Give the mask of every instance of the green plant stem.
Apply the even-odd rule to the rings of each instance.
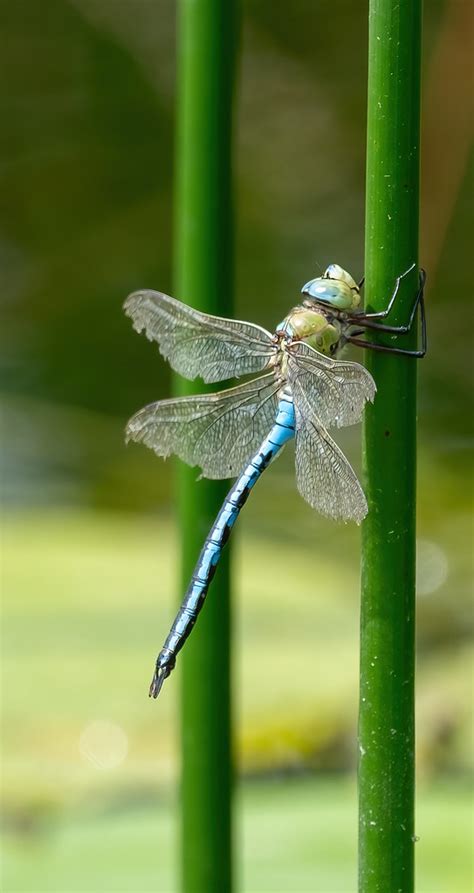
[[[233,270],[232,266],[231,139],[236,27],[236,2],[232,0],[180,0],[178,55],[179,102],[178,106],[175,294],[198,309],[225,316],[232,315]],[[232,782],[231,753],[229,550],[227,546],[196,628],[179,658],[177,671],[182,673],[181,879],[184,893],[220,893],[231,890],[231,794]],[[180,467],[178,488],[182,555],[182,592],[186,588],[205,537],[228,488],[228,482],[197,481],[196,470]],[[177,392],[183,395],[204,391],[203,382],[187,382],[177,381]]]
[[[363,893],[412,893],[414,868],[414,702],[416,391],[417,360],[367,351],[367,364],[379,388],[374,405],[366,413],[364,436],[364,467],[369,513],[363,527],[359,740],[359,890]],[[421,30],[421,0],[370,0],[366,225],[366,305],[374,312],[385,308],[397,277],[418,259],[419,147]],[[391,321],[397,324],[406,322],[416,293],[417,276],[416,269],[404,279]],[[416,335],[371,337],[372,341],[406,347],[415,345]]]

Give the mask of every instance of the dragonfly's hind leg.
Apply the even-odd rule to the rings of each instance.
[[[426,344],[420,349],[413,350],[406,348],[398,348],[387,346],[350,336],[346,338],[347,342],[354,344],[363,348],[391,354],[403,355],[415,358],[421,358],[425,356],[426,352]]]

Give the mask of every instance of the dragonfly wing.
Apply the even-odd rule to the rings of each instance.
[[[323,425],[341,427],[357,423],[361,419],[366,401],[374,401],[376,389],[375,383],[369,372],[360,364],[347,361],[337,361],[325,356],[303,342],[294,342],[288,346],[289,377],[295,399],[299,401],[302,412],[306,415],[314,413]]]
[[[165,294],[150,290],[142,290],[129,295],[124,305],[125,313],[132,319],[134,327],[138,332],[145,330],[148,339],[156,341],[162,354],[176,371],[187,378],[192,380],[199,376],[206,382],[214,382],[262,371],[268,364],[275,351],[270,333],[257,325],[247,322],[216,317],[196,310]]]
[[[365,496],[355,473],[342,452],[330,436],[318,418],[314,414],[304,415],[295,399],[296,425],[296,473],[298,490],[305,500],[315,509],[322,514],[337,520],[361,522],[367,513],[367,504]]]
[[[126,427],[126,439],[144,443],[162,457],[174,454],[191,466],[200,466],[203,476],[213,479],[222,479],[236,476],[256,451],[273,424],[278,404],[277,394],[279,386],[272,372],[251,381],[221,392],[160,401],[144,407],[131,418]]]

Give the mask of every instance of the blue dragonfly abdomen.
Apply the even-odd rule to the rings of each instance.
[[[213,578],[224,546],[228,539],[235,522],[253,487],[269,464],[279,453],[287,441],[293,438],[295,433],[295,412],[292,398],[288,390],[280,398],[274,424],[256,452],[231,488],[204,543],[189,585],[169,634],[157,659],[155,671],[150,688],[150,696],[157,698],[164,681],[174,668],[177,656],[191,632],[204,603],[209,585]]]

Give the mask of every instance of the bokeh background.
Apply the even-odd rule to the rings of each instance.
[[[172,463],[164,464],[143,448],[123,445],[124,422],[140,405],[170,394],[170,375],[155,346],[135,334],[121,309],[126,294],[142,285],[172,292],[173,144],[175,113],[175,3],[170,0],[17,0],[3,5],[1,203],[2,305],[3,625],[2,675],[4,840],[3,891],[175,891],[177,780],[176,676],[156,705],[145,697],[151,666],[174,612],[177,595],[177,535],[174,519]],[[354,890],[356,886],[356,748],[359,530],[319,518],[297,497],[290,450],[265,476],[246,507],[235,535],[235,684],[240,888],[246,893]],[[472,816],[467,782],[472,762],[472,480],[470,476],[472,348],[466,337],[472,326],[472,169],[470,165],[472,78],[468,35],[473,13],[469,0],[429,0],[425,3],[423,158],[421,259],[428,272],[429,355],[419,366],[418,832],[418,888],[421,893],[467,893],[472,884],[471,844]],[[301,284],[334,260],[361,277],[363,260],[367,7],[344,0],[247,0],[243,6],[236,136],[236,314],[272,328],[296,301]],[[339,439],[358,467],[360,431],[355,428]],[[217,576],[210,597],[219,597]]]

